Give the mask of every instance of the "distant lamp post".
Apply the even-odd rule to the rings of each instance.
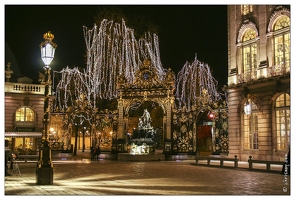
[[[42,83],[46,84],[45,85],[44,111],[43,118],[42,144],[39,148],[39,157],[36,174],[37,178],[37,185],[53,185],[53,165],[51,155],[51,149],[49,145],[48,138],[48,134],[49,128],[48,130],[49,120],[49,109],[50,111],[49,98],[50,93],[49,90],[51,85],[50,66],[49,66],[54,57],[54,53],[57,46],[53,41],[54,35],[49,31],[42,36],[46,40],[40,44],[41,52],[41,57],[45,65],[44,67],[45,73],[44,79]]]
[[[82,132],[83,136],[82,134],[83,138],[82,137],[83,140],[82,152],[86,151],[85,150],[85,137],[86,131],[86,127],[83,127],[83,134]]]

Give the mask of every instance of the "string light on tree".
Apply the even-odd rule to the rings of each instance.
[[[128,83],[132,83],[135,79],[135,73],[147,58],[156,69],[158,77],[161,81],[165,77],[166,71],[162,66],[160,59],[160,54],[158,36],[155,34],[146,33],[144,37],[137,40],[134,35],[134,30],[127,27],[123,19],[121,24],[105,19],[101,23],[99,27],[95,26],[91,29],[83,27],[87,53],[87,65],[86,69],[82,70],[77,67],[72,69],[68,67],[59,72],[55,72],[55,76],[58,77],[59,81],[56,87],[57,107],[61,110],[66,111],[69,107],[73,106],[76,97],[83,93],[89,102],[89,107],[97,108],[96,103],[98,99],[113,99],[118,97],[116,86],[117,77],[121,74],[124,74]]]
[[[221,95],[217,90],[217,85],[218,83],[212,75],[209,67],[207,63],[202,63],[197,59],[197,55],[195,55],[195,59],[192,63],[186,62],[185,64],[177,76],[176,85],[176,89],[175,98],[177,103],[175,105],[178,110],[184,107],[188,110],[191,110],[193,106],[197,106],[200,102],[200,97],[202,96],[202,92],[206,91],[208,94],[209,100],[208,98],[208,103],[218,102],[222,99]]]

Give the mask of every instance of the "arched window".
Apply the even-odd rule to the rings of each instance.
[[[275,101],[275,108],[276,128],[277,146],[277,150],[287,150],[288,147],[289,149],[290,141],[290,95],[286,94],[281,94]]]
[[[257,67],[257,51],[256,36],[256,31],[252,29],[248,29],[244,34],[242,39],[243,45],[243,50],[242,54],[243,60],[243,67],[244,73],[250,73],[255,71]]]
[[[253,102],[249,102],[251,103],[250,109],[251,107],[251,110],[250,114],[247,114],[245,112],[243,117],[244,119],[243,127],[244,137],[244,149],[247,150],[253,150],[258,149],[258,112],[256,104],[253,103]],[[247,102],[243,105],[246,106]]]
[[[15,117],[15,121],[18,122],[33,122],[35,119],[35,114],[34,110],[30,109],[32,108],[25,107],[21,107],[23,108],[19,108],[16,112]]]
[[[274,30],[274,49],[275,65],[277,66],[281,66],[289,69],[290,65],[290,18],[287,16],[283,15],[275,22],[273,30]]]

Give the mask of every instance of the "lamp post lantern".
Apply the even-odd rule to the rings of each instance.
[[[57,46],[53,41],[54,35],[49,31],[42,36],[46,40],[40,44],[41,52],[41,57],[45,65],[44,67],[45,75],[44,79],[42,83],[45,84],[45,91],[44,106],[43,123],[42,140],[41,145],[39,148],[39,159],[37,164],[36,177],[38,185],[53,185],[53,166],[51,156],[51,149],[49,145],[48,138],[48,134],[49,128],[48,130],[49,120],[49,109],[50,111],[49,98],[50,93],[49,90],[51,85],[50,66],[49,66],[54,57],[54,53]]]
[[[252,110],[251,106],[251,102],[250,104],[249,100],[247,100],[245,106],[244,107],[244,111],[246,115],[250,115],[251,113],[251,108]]]

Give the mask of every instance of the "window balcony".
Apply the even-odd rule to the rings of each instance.
[[[257,70],[249,72],[239,74],[237,75],[238,83],[238,84],[246,82],[254,81],[257,80]]]
[[[276,65],[274,66],[255,70],[255,71],[243,73],[237,75],[237,84],[239,84],[247,82],[255,81],[262,78],[270,78],[278,76],[282,76],[288,74],[290,74],[290,66],[287,67],[282,65]]]
[[[287,67],[283,65],[276,65],[272,67],[269,67],[268,70],[268,77],[280,76],[285,75],[290,73],[290,66]]]

